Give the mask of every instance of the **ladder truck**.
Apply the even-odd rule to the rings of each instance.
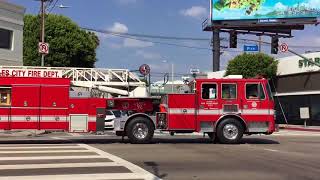
[[[191,93],[175,94],[168,94],[160,98],[148,97],[145,83],[141,82],[135,74],[127,70],[72,68],[30,67],[22,67],[2,66],[0,70],[0,129],[10,130],[17,129],[60,130],[71,132],[91,132],[104,131],[104,121],[108,110],[119,110],[124,115],[114,120],[114,130],[117,136],[128,136],[131,143],[150,143],[156,130],[167,131],[171,133],[188,133],[199,132],[208,134],[211,139],[216,138],[219,142],[228,144],[239,143],[244,134],[271,134],[275,131],[274,112],[273,108],[274,103],[268,82],[264,79],[245,79],[238,77],[232,77],[220,79],[196,79],[192,84]]]

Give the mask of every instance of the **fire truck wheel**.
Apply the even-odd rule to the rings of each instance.
[[[217,136],[220,143],[227,144],[235,144],[239,143],[243,135],[243,129],[244,129],[242,125],[238,120],[230,118],[224,120],[218,125],[217,130]]]
[[[136,118],[135,118],[131,121],[129,123],[126,129],[126,133],[129,139],[132,144],[143,144],[150,143],[154,133],[154,129],[153,124],[147,119],[142,117],[138,117]]]

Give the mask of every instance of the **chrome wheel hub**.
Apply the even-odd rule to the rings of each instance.
[[[231,124],[226,124],[228,125],[225,125],[223,129],[223,133],[224,137],[230,140],[232,140],[236,139],[239,133],[239,131],[237,127],[235,125]]]
[[[148,128],[146,124],[142,123],[139,123],[135,124],[135,125],[133,129],[133,134],[135,137],[135,138],[139,139],[143,139],[147,137],[148,133]]]

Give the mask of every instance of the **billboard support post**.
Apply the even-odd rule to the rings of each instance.
[[[213,72],[219,71],[220,69],[220,52],[221,54],[220,49],[220,29],[218,28],[214,28],[213,33],[213,45],[212,49],[213,53]]]

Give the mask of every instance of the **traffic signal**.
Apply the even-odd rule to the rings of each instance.
[[[237,32],[235,31],[231,31],[230,34],[230,43],[229,47],[232,48],[237,48]]]
[[[272,36],[271,45],[271,53],[274,54],[278,54],[278,52],[279,48],[278,50],[279,44],[279,38],[276,36]]]

